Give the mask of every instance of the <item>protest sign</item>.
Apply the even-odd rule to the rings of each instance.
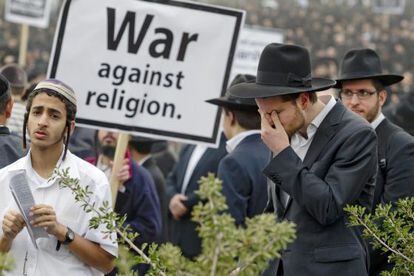
[[[401,14],[404,12],[405,6],[405,0],[373,0],[373,12],[377,13],[392,14]]]
[[[76,92],[78,103],[77,123],[81,125],[96,128],[102,127],[145,136],[150,136],[195,143],[215,144],[217,139],[220,119],[220,112],[218,108],[205,102],[205,100],[223,95],[227,86],[239,32],[242,24],[244,12],[237,10],[189,2],[169,1],[146,1],[126,0],[120,1],[106,0],[68,1],[64,4],[56,36],[48,73],[50,77],[60,79],[73,87]]]
[[[6,0],[5,7],[5,16],[6,20],[15,23],[26,24],[31,26],[43,28],[47,28],[49,24],[49,20],[51,4],[51,0]]]
[[[277,29],[267,28],[255,26],[245,26],[241,31],[239,41],[236,52],[235,59],[233,64],[231,76],[230,80],[234,78],[238,74],[247,74],[256,75],[259,61],[260,55],[265,46],[271,43],[283,43],[283,32]]]

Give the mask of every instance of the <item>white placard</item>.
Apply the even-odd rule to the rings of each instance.
[[[51,0],[6,0],[5,9],[5,16],[6,20],[15,23],[26,24],[31,26],[43,28],[47,28],[49,24],[50,11],[51,7]]]
[[[256,75],[259,61],[260,55],[265,46],[271,43],[283,43],[283,31],[276,29],[265,28],[253,26],[245,26],[242,30],[240,34],[239,42],[237,48],[235,58],[233,65],[232,70],[230,81],[238,74],[247,74]]]
[[[401,14],[404,12],[405,6],[405,0],[374,0],[373,3],[373,12],[377,13],[394,14]]]
[[[96,128],[103,127],[145,136],[196,143],[216,144],[220,120],[219,107],[204,102],[208,99],[223,95],[227,86],[239,32],[243,22],[243,11],[189,2],[170,1],[104,0],[67,0],[63,7],[55,39],[51,61],[49,65],[49,76],[63,81],[74,88],[77,95],[78,105],[77,122],[84,126]]]

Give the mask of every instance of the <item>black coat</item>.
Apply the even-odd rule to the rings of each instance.
[[[169,174],[172,170],[177,162],[176,158],[169,148],[167,143],[164,143],[164,146],[160,149],[156,149],[159,151],[151,153],[153,154],[153,158],[155,161],[157,165],[163,174],[164,178],[167,178]]]
[[[377,164],[377,146],[375,133],[371,126],[364,120],[344,107],[341,103],[337,103],[324,119],[316,132],[312,142],[303,162],[291,147],[286,148],[270,161],[264,172],[274,183],[270,190],[273,201],[282,219],[286,219],[296,224],[297,237],[282,254],[281,258],[282,262],[278,261],[277,266],[282,263],[285,276],[308,275],[362,276],[368,275],[366,244],[360,237],[357,229],[348,227],[347,217],[342,209],[348,204],[358,204],[370,208],[372,203]],[[277,195],[278,188],[291,195],[286,207],[282,207]]]
[[[5,126],[1,126],[0,129],[0,169],[14,162],[18,159],[23,156],[22,141],[19,137],[15,135],[10,133],[9,129]]]
[[[269,160],[270,152],[266,145],[261,140],[260,134],[254,134],[246,137],[239,143],[233,151],[225,156],[220,162],[218,170],[218,176],[223,182],[223,194],[226,198],[226,202],[230,213],[235,219],[237,225],[243,224],[246,218],[250,218],[256,215],[263,213],[268,199],[267,192],[267,179],[262,172]]]
[[[171,242],[180,247],[185,257],[192,258],[200,254],[201,250],[201,241],[196,230],[196,223],[191,220],[191,213],[193,208],[200,200],[198,196],[195,192],[199,187],[198,181],[199,181],[201,177],[206,176],[209,172],[217,174],[218,165],[220,161],[226,153],[225,146],[225,140],[223,136],[220,145],[218,149],[209,148],[204,153],[195,168],[190,178],[185,193],[189,200],[183,202],[189,211],[179,220],[175,220],[171,217]],[[167,201],[169,202],[173,196],[181,192],[182,185],[190,158],[195,147],[192,145],[187,145],[181,150],[179,159],[173,170],[168,177],[166,182],[167,190]]]
[[[374,201],[373,206],[375,207],[381,203],[396,202],[399,198],[410,197],[414,197],[414,138],[397,126],[385,119],[380,123],[376,129],[378,140],[378,154],[379,168],[375,191]],[[379,275],[382,270],[393,268],[387,262],[387,254],[383,254],[380,250],[375,250],[371,249],[370,256],[371,262],[370,275]]]
[[[387,106],[383,111],[384,114],[389,121],[399,126],[409,133],[409,134],[414,135],[414,120],[412,120],[414,113],[414,90],[403,96],[397,104]]]
[[[157,165],[153,157],[148,158],[150,159],[145,160],[142,164],[143,167],[148,170],[152,177],[154,181],[155,187],[156,188],[160,204],[160,209],[162,221],[162,232],[159,239],[159,242],[167,242],[167,235],[168,231],[167,227],[168,223],[168,206],[166,194],[166,188],[165,179],[160,169]]]

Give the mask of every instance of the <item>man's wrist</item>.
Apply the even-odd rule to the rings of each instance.
[[[68,229],[67,227],[61,224],[59,224],[58,227],[57,231],[55,235],[56,238],[61,242],[65,241],[66,237],[66,232],[67,234]]]
[[[13,238],[8,237],[4,234],[0,236],[0,252],[6,253],[7,252],[10,250],[13,240]]]
[[[273,150],[273,152],[274,156],[278,155],[280,153],[290,146],[290,145],[288,142],[287,144],[283,146],[277,147],[277,149]]]

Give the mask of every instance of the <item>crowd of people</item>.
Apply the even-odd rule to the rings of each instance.
[[[102,225],[97,229],[87,227],[92,215],[83,211],[68,190],[59,189],[54,174],[56,168],[70,168],[70,176],[78,179],[81,186],[88,185],[97,206],[110,199],[110,179],[114,176],[119,184],[114,210],[121,215],[126,215],[126,224],[140,234],[135,244],[171,242],[180,247],[184,256],[193,260],[201,251],[201,242],[190,214],[199,200],[197,193],[199,179],[211,171],[223,180],[223,194],[235,223],[243,227],[246,219],[265,212],[273,212],[276,218],[296,223],[297,238],[281,255],[280,259],[271,261],[263,275],[379,275],[380,271],[392,269],[392,263],[387,262],[387,254],[374,249],[362,237],[358,228],[350,228],[343,210],[347,204],[358,204],[373,212],[378,204],[394,203],[400,198],[414,195],[412,166],[414,159],[413,123],[408,120],[414,113],[412,89],[412,61],[408,58],[414,41],[414,21],[410,16],[413,6],[408,3],[405,12],[397,17],[373,13],[368,1],[316,1],[272,1],[272,6],[263,6],[270,1],[244,1],[248,23],[284,30],[286,44],[270,43],[261,54],[257,76],[240,74],[232,81],[225,96],[206,101],[223,109],[222,132],[218,149],[201,145],[182,145],[178,151],[168,142],[133,135],[129,141],[122,165],[115,172],[114,161],[118,133],[102,129],[94,130],[75,126],[77,103],[76,91],[60,80],[42,78],[31,85],[32,75],[42,75],[49,57],[51,33],[42,31],[31,42],[26,69],[15,64],[18,27],[4,21],[0,21],[0,29],[7,29],[0,36],[2,65],[0,69],[0,190],[0,252],[10,252],[15,260],[14,272],[26,275],[55,275],[63,271],[69,275],[116,275],[117,246],[105,236],[106,227]],[[20,214],[9,188],[15,175],[23,174],[37,204],[31,207],[29,218]],[[28,225],[44,228],[48,238],[37,243],[32,241]],[[391,109],[384,110],[390,90],[409,99],[394,104]],[[149,267],[141,264],[133,268],[143,276]],[[338,89],[335,95],[316,94],[332,88]]]
[[[312,62],[316,74],[332,77],[338,75],[339,61],[344,55],[347,50],[354,48],[373,48],[381,55],[385,72],[396,72],[405,76],[401,84],[396,85],[393,89],[395,93],[403,93],[411,91],[414,87],[414,83],[412,69],[414,65],[408,57],[414,54],[413,46],[414,40],[414,2],[405,0],[405,6],[402,14],[386,14],[374,12],[374,3],[379,1],[367,0],[344,1],[332,0],[286,1],[275,0],[271,1],[233,1],[211,0],[212,3],[235,7],[246,10],[246,24],[278,29],[284,33],[284,42],[301,45],[311,49],[313,53]],[[323,68],[315,68],[319,66]]]
[[[384,14],[375,12],[373,7],[375,0],[366,1],[311,0],[307,1],[253,1],[199,0],[203,2],[239,8],[246,11],[246,24],[278,29],[284,33],[284,43],[293,43],[307,47],[314,53],[312,63],[316,74],[333,77],[338,73],[339,64],[338,59],[342,58],[347,49],[368,47],[375,49],[382,57],[383,66],[385,71],[396,72],[405,76],[404,80],[393,88],[396,102],[401,94],[406,93],[414,89],[414,77],[411,69],[414,65],[412,60],[406,57],[414,55],[414,50],[411,46],[414,42],[414,2],[405,0],[405,6],[402,14]],[[27,69],[29,80],[46,72],[60,5],[63,1],[55,1],[52,9],[49,28],[44,29],[30,28],[30,36],[28,48]],[[0,60],[2,64],[13,62],[17,62],[19,47],[19,34],[20,30],[19,25],[0,19]],[[0,10],[3,15],[4,6],[0,5]]]

